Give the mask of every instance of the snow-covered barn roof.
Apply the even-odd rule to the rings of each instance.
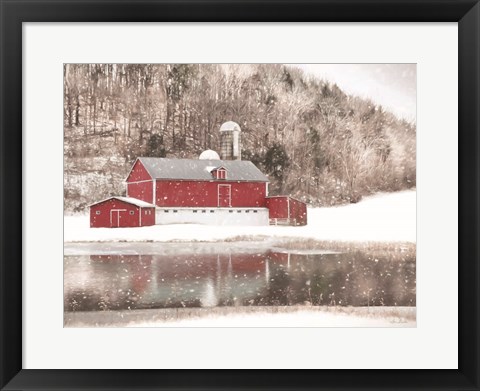
[[[201,180],[212,180],[211,172],[213,167],[217,168],[222,167],[228,171],[228,181],[246,181],[269,182],[268,178],[250,161],[210,160],[186,159],[153,158],[149,157],[140,157],[139,159],[152,178],[157,179]]]
[[[112,199],[116,199],[136,206],[141,207],[150,207],[154,208],[156,206],[154,205],[135,198],[129,197],[117,196],[113,196],[89,205],[90,206],[96,205]]]

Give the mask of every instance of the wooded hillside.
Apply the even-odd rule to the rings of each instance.
[[[380,191],[394,191],[415,186],[416,158],[416,125],[399,119],[371,102],[347,95],[335,85],[305,75],[301,70],[289,66],[270,64],[247,65],[189,64],[66,64],[64,68],[64,98],[65,210],[82,212],[88,204],[109,196],[124,194],[123,181],[136,156],[195,158],[205,149],[219,150],[219,126],[230,119],[242,127],[242,159],[254,161],[272,180],[270,194],[288,194],[317,205],[329,205],[357,201],[364,195]]]

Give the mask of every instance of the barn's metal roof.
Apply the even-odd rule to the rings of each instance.
[[[213,180],[211,172],[212,167],[224,167],[227,171],[227,181],[246,181],[269,182],[268,178],[250,161],[211,160],[183,159],[140,157],[139,159],[152,178],[157,179],[199,180]]]
[[[89,205],[90,206],[96,205],[112,199],[116,199],[139,207],[155,207],[155,205],[151,204],[135,198],[129,197],[117,196],[114,196],[107,198]]]

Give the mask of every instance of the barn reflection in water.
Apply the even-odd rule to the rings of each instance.
[[[92,311],[133,309],[228,306],[275,306],[305,304],[309,305],[372,306],[415,306],[415,257],[396,252],[384,252],[380,254],[370,254],[359,251],[339,254],[313,254],[291,253],[273,250],[259,253],[201,253],[165,255],[99,255],[65,256],[65,294],[64,301],[65,311]]]

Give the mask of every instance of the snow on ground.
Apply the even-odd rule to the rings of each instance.
[[[297,307],[271,307],[265,308],[259,307],[235,308],[225,307],[206,309],[177,309],[89,312],[73,312],[65,313],[65,319],[64,323],[66,327],[416,327],[416,307]],[[199,311],[204,311],[203,316]]]
[[[304,311],[300,311],[294,314],[288,313],[270,314],[228,315],[230,316],[213,317],[175,321],[167,323],[164,326],[173,327],[416,327],[416,322],[413,320],[408,320],[401,317],[389,317],[383,318],[355,316],[353,315],[333,313],[322,313],[321,316],[312,312]],[[160,325],[154,322],[135,323],[134,327],[157,327]]]
[[[213,226],[189,224],[161,225],[136,228],[89,228],[89,215],[64,217],[64,242],[101,241],[153,241],[157,242],[180,241],[218,241],[240,237],[277,237],[306,238],[324,241],[393,241],[416,242],[416,190],[393,193],[385,193],[369,197],[356,204],[325,208],[308,208],[308,225],[301,227],[269,226]]]

